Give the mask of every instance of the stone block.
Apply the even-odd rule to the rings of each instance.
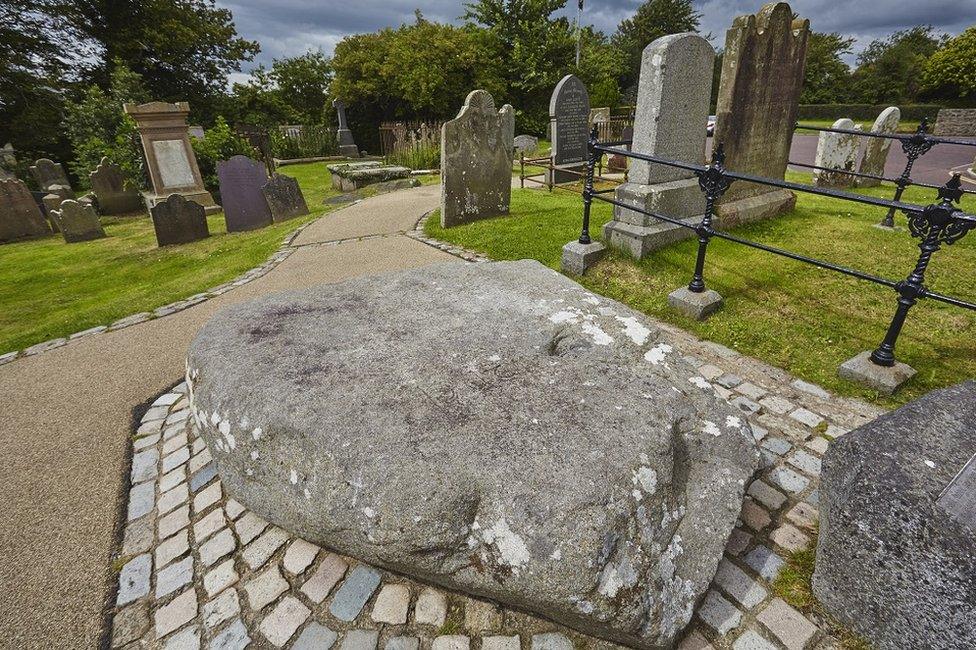
[[[792,211],[796,204],[796,195],[790,190],[781,189],[769,191],[716,205],[715,210],[717,221],[722,227],[727,229],[740,225],[770,218]]]
[[[606,250],[604,245],[600,242],[594,241],[588,244],[581,244],[577,239],[564,245],[562,250],[561,267],[563,272],[576,275],[581,275],[604,255]]]
[[[865,351],[846,361],[839,367],[838,374],[841,378],[859,383],[885,395],[892,395],[902,385],[915,376],[916,372],[912,367],[904,363],[896,361],[894,365],[889,367],[877,365],[870,360],[871,351]]]
[[[669,305],[685,315],[699,321],[704,320],[723,306],[723,298],[718,292],[708,289],[700,293],[694,292],[686,287],[682,287],[670,293],[668,297]]]

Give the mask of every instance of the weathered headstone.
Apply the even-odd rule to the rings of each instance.
[[[262,193],[267,201],[274,223],[309,214],[309,209],[298,182],[295,178],[280,174],[274,174],[262,188]]]
[[[792,9],[785,1],[764,5],[757,15],[737,16],[727,34],[717,104],[717,121],[713,142],[724,146],[726,168],[732,171],[781,180],[785,177],[803,80],[810,21],[803,19],[793,19]],[[774,216],[787,212],[795,206],[796,197],[791,191],[736,180],[719,202],[715,211],[725,226]]]
[[[51,232],[34,198],[24,182],[17,179],[0,179],[0,243],[18,239],[45,235]]]
[[[67,200],[56,194],[50,193],[42,193],[41,201],[42,211],[47,219],[52,230],[56,233],[60,233],[60,228],[54,215],[60,208],[61,203],[65,200]],[[39,198],[35,194],[35,201]]]
[[[867,137],[864,150],[858,172],[883,176],[888,153],[892,144],[893,140],[885,138],[875,138]],[[871,133],[896,133],[900,119],[900,111],[899,107],[891,106],[881,112],[871,128]],[[856,185],[860,187],[880,186],[881,180],[868,178],[857,178]]]
[[[273,222],[271,211],[262,191],[263,186],[268,182],[267,169],[263,163],[241,155],[234,155],[229,160],[217,162],[217,174],[220,185],[220,193],[228,232],[246,231],[261,228]]]
[[[104,156],[97,167],[89,175],[93,192],[97,199],[100,213],[108,215],[123,214],[138,211],[143,208],[142,199],[138,191],[127,186],[121,168]]]
[[[629,164],[629,160],[626,156],[618,154],[614,154],[608,157],[608,169],[613,172],[627,171]],[[622,128],[621,140],[625,141],[632,140],[634,135],[634,131],[632,126],[626,126]],[[624,145],[628,151],[632,151],[632,145]]]
[[[82,242],[105,237],[106,235],[101,225],[97,214],[92,206],[83,204],[78,201],[69,199],[61,202],[59,209],[52,214],[66,243]]]
[[[192,415],[216,460],[225,491],[260,516],[302,538],[344,554],[465,593],[476,594],[635,648],[673,648],[713,579],[759,459],[755,439],[742,413],[694,383],[698,371],[681,357],[675,337],[621,303],[601,298],[534,260],[484,264],[445,264],[277,294],[224,309],[200,331],[186,356]]]
[[[632,151],[689,163],[702,164],[705,156],[706,129],[715,53],[708,41],[693,32],[666,36],[653,41],[643,51],[633,131]],[[697,223],[704,208],[704,200],[695,173],[673,167],[631,159],[628,181],[616,189],[616,201],[647,211],[656,212]],[[627,252],[638,259],[654,250],[695,233],[629,209],[615,206],[613,220],[604,225],[603,242]]]
[[[194,201],[188,200],[180,194],[173,194],[164,201],[157,203],[150,211],[158,246],[187,243],[206,238],[210,235],[204,207]]]
[[[195,139],[204,139],[206,134],[204,128],[198,125],[189,125],[188,128],[188,132],[191,137]]]
[[[15,151],[11,143],[9,142],[0,149],[0,180],[7,180],[16,178],[17,160]]]
[[[191,144],[186,118],[189,113],[189,105],[185,101],[172,104],[161,102],[153,102],[141,105],[125,104],[123,109],[136,121],[152,187],[152,191],[144,196],[147,205],[150,209],[158,203],[164,201],[172,194],[179,194],[202,205],[208,214],[221,210],[205,187]]]
[[[538,147],[538,138],[530,135],[519,135],[514,138],[514,148],[516,152],[529,153],[536,151]]]
[[[976,484],[974,474],[976,467],[976,382],[971,381],[933,392],[847,434],[830,444],[824,459],[820,492],[820,522],[813,591],[826,610],[878,648],[972,648],[976,639]]]
[[[507,214],[509,210],[511,193],[512,155],[514,136],[514,111],[508,104],[496,111],[494,100],[485,90],[475,90],[468,94],[464,105],[455,119],[445,122],[442,127],[441,150],[441,225],[447,227],[483,218]]]
[[[348,126],[344,102],[339,99],[334,99],[333,106],[337,112],[338,127],[337,134],[340,154],[346,156],[353,158],[360,158],[360,153],[358,147],[355,143],[352,133]]]
[[[856,135],[827,132],[820,132],[815,157],[814,166],[824,168],[813,171],[813,183],[819,187],[850,187],[854,185],[854,176],[842,172],[853,172],[856,164],[860,137]],[[860,126],[855,124],[850,118],[840,118],[833,123],[832,128],[848,130],[860,130]]]
[[[556,183],[576,182],[581,180],[588,154],[587,150],[588,136],[588,120],[590,112],[589,96],[585,86],[579,78],[571,74],[563,77],[556,86],[551,96],[549,109],[550,121],[550,135],[552,147],[552,164],[558,169],[552,170],[551,182]]]
[[[49,190],[53,187],[67,188],[70,192],[70,182],[61,164],[53,162],[49,159],[43,158],[36,161],[34,165],[29,168],[41,190]],[[72,195],[66,198],[73,198],[73,192]]]

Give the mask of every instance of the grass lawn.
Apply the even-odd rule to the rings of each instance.
[[[322,200],[336,194],[324,162],[287,166],[281,172],[298,179],[312,214],[255,231],[227,234],[222,212],[208,217],[211,237],[194,243],[157,248],[152,223],[148,217],[102,217],[108,238],[67,245],[59,235],[0,246],[0,354],[104,324],[132,314],[145,311],[191,296],[223,283],[264,262],[279,246],[288,232],[338,206],[324,207]]]
[[[900,120],[897,133],[915,133],[921,121],[917,121]],[[826,128],[832,127],[835,120],[810,120],[802,119],[798,122],[805,125]],[[873,123],[873,119],[869,120],[852,120],[857,124],[861,124],[864,130],[870,130]],[[795,132],[802,134],[816,134],[816,132],[807,130],[799,129]],[[934,121],[935,117],[933,114],[929,127],[934,127]],[[838,119],[845,116],[839,116]]]
[[[676,313],[667,304],[667,293],[690,282],[698,243],[691,239],[661,250],[639,263],[614,251],[579,280],[592,290],[625,303],[634,308],[765,361],[842,394],[872,399],[888,407],[903,403],[933,389],[976,377],[976,313],[924,300],[912,309],[896,350],[898,358],[914,366],[919,374],[893,397],[883,397],[837,377],[837,368],[844,360],[879,345],[897,305],[893,290],[714,238],[709,249],[705,272],[706,283],[725,297],[725,308],[702,324]],[[736,228],[739,236],[894,279],[903,279],[913,267],[918,254],[917,244],[904,229],[892,234],[872,227],[883,215],[875,208],[801,193],[795,212],[774,220]],[[581,197],[567,192],[528,189],[512,191],[512,215],[442,230],[436,217],[427,221],[428,235],[485,253],[495,259],[533,258],[558,270],[562,245],[578,236],[582,210]],[[976,235],[975,231],[961,241],[936,253],[927,278],[929,288],[976,302]],[[610,205],[595,200],[590,231],[599,238],[602,224],[611,219]],[[935,192],[912,187],[904,193],[906,202],[929,203]],[[891,186],[862,190],[867,194],[890,198]],[[967,195],[962,208],[976,213],[976,199]],[[789,173],[790,181],[808,182],[809,174]]]

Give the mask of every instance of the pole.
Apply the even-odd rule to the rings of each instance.
[[[576,56],[575,60],[577,71],[580,65],[581,51],[582,27],[581,23],[583,11],[584,0],[579,0],[578,7],[577,22],[576,20],[577,33]]]

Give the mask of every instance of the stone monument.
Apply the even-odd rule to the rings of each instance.
[[[723,145],[726,156],[725,167],[730,171],[781,180],[785,177],[803,79],[810,21],[803,19],[793,19],[791,7],[782,1],[765,5],[757,14],[737,17],[727,33],[717,105],[717,121],[713,142]],[[795,206],[796,197],[791,191],[736,180],[717,204],[716,214],[723,225],[728,226],[784,214]]]
[[[603,299],[534,260],[478,264],[445,264],[280,293],[224,309],[200,331],[187,353],[187,378],[192,416],[214,457],[225,491],[256,514],[312,543],[416,578],[534,613],[632,648],[673,648],[711,582],[742,507],[744,492],[760,460],[755,440],[743,414],[693,383],[699,372],[682,358],[675,339],[644,316],[613,300]]]
[[[67,188],[70,192],[70,183],[61,163],[56,163],[49,159],[43,158],[36,161],[34,165],[29,168],[41,190],[49,191],[53,188]],[[65,198],[73,198],[73,192],[71,196]]]
[[[344,102],[339,99],[334,99],[333,106],[337,112],[338,125],[337,136],[339,147],[339,151],[341,155],[353,158],[360,158],[360,153],[358,147],[355,142],[351,131],[348,126]]]
[[[514,138],[513,146],[516,152],[531,153],[537,150],[538,146],[538,138],[530,135],[519,135]]]
[[[815,158],[814,165],[825,169],[813,171],[813,184],[819,187],[834,187],[839,188],[850,187],[854,185],[854,176],[842,172],[853,172],[857,161],[860,137],[856,135],[827,132],[820,132]],[[840,118],[833,123],[832,128],[848,130],[860,130],[860,126],[847,118]]]
[[[74,200],[69,199],[62,202],[57,211],[51,212],[66,243],[82,242],[105,237],[105,232],[93,207]]]
[[[228,232],[237,232],[258,229],[273,223],[271,211],[265,198],[262,189],[268,181],[267,169],[263,163],[241,155],[236,155],[225,161],[218,161],[216,171],[219,179],[221,199]]]
[[[582,180],[588,155],[587,146],[589,133],[588,120],[590,112],[590,106],[588,92],[582,81],[572,73],[563,77],[556,86],[551,96],[549,109],[550,123],[550,136],[552,149],[551,160],[556,169],[546,172],[552,177],[545,180],[552,183],[574,183]]]
[[[635,152],[701,165],[705,157],[706,127],[715,55],[711,45],[702,37],[692,33],[665,36],[650,43],[643,51],[631,148]],[[632,159],[627,181],[616,189],[616,200],[643,210],[657,212],[695,224],[699,222],[704,209],[704,198],[694,172]],[[614,206],[614,219],[604,225],[603,241],[608,245],[622,250],[640,259],[651,251],[671,243],[695,235],[692,231],[619,206]]]
[[[143,105],[125,104],[123,109],[136,121],[152,187],[151,191],[144,194],[144,199],[150,211],[157,203],[164,201],[172,194],[178,194],[203,206],[207,214],[219,211],[220,207],[205,188],[190,141],[186,120],[190,106],[185,102],[174,103],[152,102]]]
[[[158,246],[187,243],[209,237],[209,230],[204,207],[194,201],[187,200],[182,194],[172,194],[164,201],[157,203],[150,211]]]
[[[830,444],[824,458],[820,491],[820,522],[813,590],[824,609],[878,648],[972,648],[976,642],[976,435],[976,382],[968,382],[933,392],[847,434]]]
[[[864,151],[858,172],[883,176],[889,150],[894,141],[886,138],[875,138],[867,137],[865,144]],[[891,106],[881,112],[871,128],[871,133],[896,133],[900,119],[900,111],[899,107]],[[868,187],[880,185],[880,180],[868,178],[857,178],[855,183],[859,187]]]
[[[18,163],[15,150],[9,141],[4,147],[0,148],[0,180],[8,180],[16,178],[16,171]]]
[[[443,124],[441,143],[441,223],[444,228],[483,218],[507,214],[510,205],[514,132],[514,111],[508,104],[496,111],[493,97],[485,90],[475,90],[468,95],[457,117]]]
[[[6,242],[19,239],[46,235],[51,233],[42,213],[31,193],[24,182],[17,179],[0,179],[0,242]]]
[[[268,205],[273,221],[278,222],[309,214],[309,210],[304,196],[296,179],[282,174],[274,174],[262,188],[262,193]]]
[[[136,189],[127,186],[125,179],[119,166],[113,163],[107,158],[103,157],[96,169],[89,174],[92,189],[98,203],[99,212],[106,215],[122,214],[141,211],[143,206],[141,195]]]

